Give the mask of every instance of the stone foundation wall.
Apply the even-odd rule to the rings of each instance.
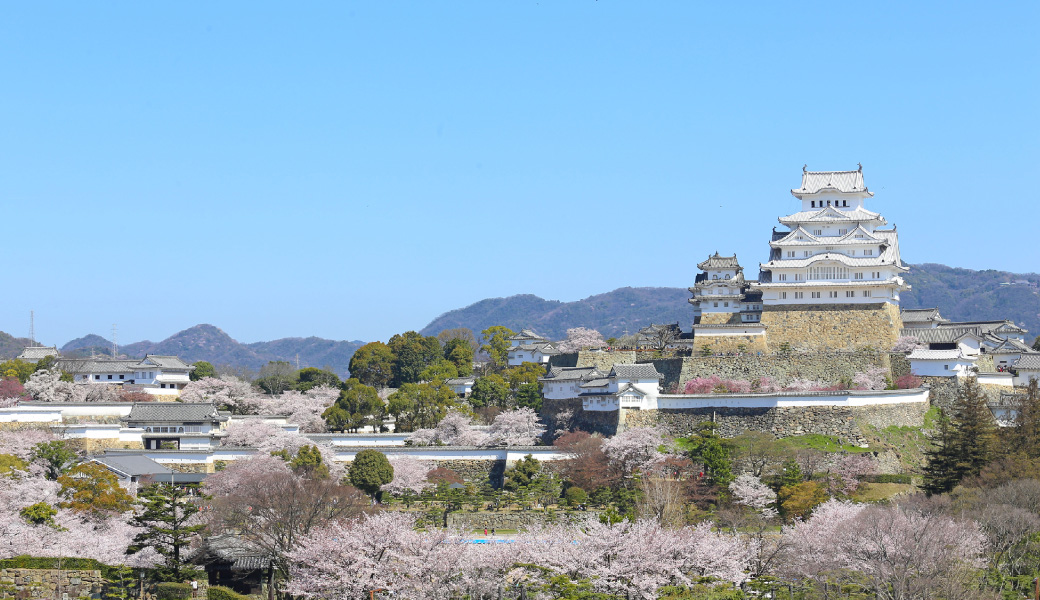
[[[697,332],[694,339],[693,354],[698,355],[705,352],[710,354],[721,353],[756,353],[761,352],[765,354],[768,350],[766,334],[728,335],[706,335]]]
[[[598,352],[583,351],[579,353],[575,366],[582,367],[594,367],[604,372],[608,372],[614,364],[631,364],[637,362],[637,357],[638,353],[634,351],[620,351]]]
[[[436,462],[438,467],[443,467],[451,470],[458,474],[465,482],[480,486],[487,483],[496,488],[500,488],[504,481],[503,476],[507,466],[505,460],[445,460]]]
[[[767,327],[768,348],[773,351],[781,350],[786,344],[792,350],[812,351],[853,350],[864,348],[887,351],[893,347],[898,337],[902,324],[898,308],[888,303],[871,304],[846,304],[764,305],[761,323]]]
[[[709,324],[740,324],[741,322],[739,312],[732,313],[718,312],[708,312],[701,315],[700,324],[708,325]]]
[[[860,351],[862,352],[824,352],[804,353],[794,352],[782,354],[705,357],[696,356],[679,359],[681,367],[677,375],[671,365],[666,366],[667,372],[657,369],[666,376],[664,386],[675,383],[683,385],[691,379],[716,375],[726,379],[752,380],[764,376],[772,377],[778,385],[785,386],[795,379],[817,380],[832,383],[848,378],[873,366],[889,367],[887,354]],[[651,361],[657,366],[659,361]]]
[[[922,426],[924,414],[928,407],[927,403],[914,403],[859,407],[807,407],[739,408],[725,407],[693,409],[633,411],[627,414],[626,427],[662,426],[675,436],[688,436],[696,432],[698,424],[708,421],[714,422],[717,430],[724,437],[734,437],[748,430],[769,433],[778,438],[812,433],[835,436],[844,443],[862,445],[867,443],[862,427],[868,425],[884,428],[890,426]]]
[[[66,443],[73,449],[91,454],[98,454],[102,453],[107,449],[143,449],[143,442],[126,442],[115,439],[69,438]]]
[[[82,598],[101,599],[106,582],[99,571],[94,570],[38,569],[0,569],[0,584],[5,590],[5,597],[12,597],[22,600],[41,598]]]
[[[616,434],[619,416],[617,411],[585,411],[582,407],[582,401],[577,399],[549,400],[545,399],[540,412],[540,417],[546,428],[547,435],[551,435],[559,430],[565,431],[578,430],[585,431],[589,433],[598,433],[606,437]]]

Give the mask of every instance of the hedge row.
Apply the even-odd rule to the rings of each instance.
[[[156,595],[159,600],[186,600],[191,598],[193,589],[190,584],[169,582],[156,584]]]
[[[107,566],[94,559],[74,558],[36,557],[25,555],[21,555],[12,558],[0,560],[0,568],[7,569],[58,569],[60,561],[60,569],[83,570],[106,570]]]
[[[248,596],[240,594],[229,588],[221,586],[212,586],[207,589],[207,600],[249,600]]]

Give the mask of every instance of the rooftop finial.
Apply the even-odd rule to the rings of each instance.
[[[861,162],[856,164],[858,164],[858,172],[862,172],[862,166]]]
[[[803,173],[807,172],[807,164],[803,164]]]

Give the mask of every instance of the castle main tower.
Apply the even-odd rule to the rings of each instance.
[[[909,288],[900,275],[909,270],[901,263],[896,228],[881,229],[888,224],[884,217],[865,208],[864,201],[873,196],[865,184],[861,167],[852,171],[803,171],[801,186],[790,191],[801,203],[801,210],[778,219],[789,230],[772,232],[769,262],[761,263],[759,281],[750,287],[762,294],[762,324],[768,327],[768,343],[772,350],[784,345],[793,349],[820,350],[841,350],[872,347],[878,350],[889,350],[897,338],[901,324],[899,316],[899,293]]]

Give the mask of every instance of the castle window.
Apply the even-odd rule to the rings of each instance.
[[[718,279],[718,275],[713,275],[712,279],[715,280],[717,280]]]
[[[815,299],[819,299],[820,297],[820,292],[811,292],[811,297]]]
[[[822,229],[818,229],[813,231],[813,234],[817,236],[821,236],[823,234],[823,230]]]
[[[864,296],[862,297],[871,297],[871,291],[869,290],[864,290],[862,295]]]
[[[786,281],[787,279],[787,275],[785,274],[779,274],[778,277],[780,281]]]
[[[848,229],[839,229],[839,235],[845,235],[848,233]]]
[[[803,255],[804,257],[808,257],[810,255],[809,251],[803,251]]]
[[[871,256],[873,255],[873,251],[870,249],[866,249],[868,250],[864,250],[864,255],[867,256]]]
[[[838,292],[836,291],[830,291],[829,294],[830,298],[837,298],[838,296]]]
[[[863,278],[863,273],[859,272],[857,272],[854,277],[855,279],[862,280]]]
[[[795,252],[793,251],[788,251],[787,253],[787,257],[789,258],[793,258],[795,254]]]
[[[850,298],[855,296],[855,292],[850,290],[848,291],[846,291],[846,297],[848,297]]]
[[[811,201],[811,207],[815,208],[816,204],[815,201]]]
[[[803,292],[794,292],[794,295],[795,299],[802,299],[803,297]]]
[[[945,366],[944,364],[944,369],[947,370],[949,370],[949,366],[947,363]]]
[[[780,299],[786,299],[787,297],[787,293],[785,292],[780,292]]]
[[[724,302],[724,307],[729,307],[729,302]]]
[[[827,202],[827,206],[829,207],[831,206],[831,202],[829,199]]]
[[[844,201],[843,199],[842,203],[843,207],[847,207],[848,205],[847,206],[847,201]]]
[[[795,281],[801,281],[803,278],[801,274],[795,274]]]
[[[718,306],[718,302],[714,302],[713,305],[713,307],[717,308]]]

